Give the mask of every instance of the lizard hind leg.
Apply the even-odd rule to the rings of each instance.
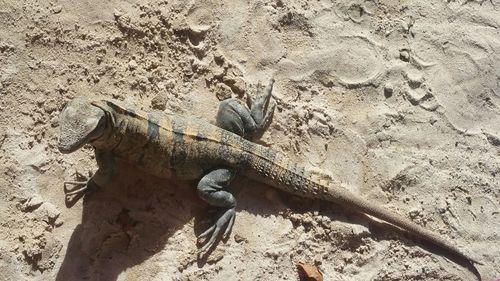
[[[220,103],[217,115],[216,122],[217,126],[221,128],[234,133],[245,138],[249,138],[253,135],[257,128],[257,124],[253,119],[250,112],[249,108],[240,100],[235,98],[231,98],[223,101]]]
[[[257,96],[255,100],[248,96],[248,105],[244,104],[241,100],[234,98],[225,100],[220,103],[216,121],[217,126],[226,130],[230,131],[247,139],[250,139],[256,135],[261,135],[269,123],[275,108],[275,103],[271,102],[274,81],[272,78],[269,84],[262,93]]]
[[[203,239],[203,245],[200,250],[200,252],[205,252],[214,246],[218,237],[220,237],[220,233],[223,231],[222,237],[226,237],[230,232],[235,220],[235,211],[236,201],[233,195],[224,189],[228,186],[235,174],[235,172],[227,169],[217,169],[210,172],[203,177],[198,184],[197,190],[200,198],[212,206],[220,208],[223,212],[217,219],[215,223],[198,237],[198,239]]]

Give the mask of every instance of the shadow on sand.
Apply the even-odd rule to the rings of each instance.
[[[200,200],[196,194],[195,183],[179,182],[155,178],[132,167],[124,165],[112,184],[84,196],[81,224],[76,227],[69,241],[64,260],[57,275],[56,281],[77,280],[117,280],[120,273],[143,262],[162,250],[174,233],[194,218],[194,234],[198,235],[209,227],[216,211]],[[279,204],[274,204],[263,195],[270,187],[243,178],[235,180],[230,189],[237,198],[240,209],[263,216],[276,214],[289,208],[294,213],[317,211],[336,220],[367,226],[374,239],[379,240],[392,239],[387,236],[388,230],[400,238],[401,234],[410,240],[402,239],[405,244],[416,244],[435,254],[442,255],[478,274],[474,267],[431,245],[422,241],[417,241],[410,235],[406,235],[395,227],[387,224],[375,221],[365,216],[332,203],[300,198],[278,191],[279,198]],[[197,257],[197,264],[200,268],[204,266],[210,253]]]
[[[81,222],[74,230],[67,246],[64,260],[57,275],[56,281],[76,280],[117,280],[120,273],[133,266],[141,263],[162,250],[171,236],[193,218],[196,213],[200,213],[208,207],[197,196],[195,190],[190,183],[184,183],[159,179],[127,166],[123,165],[112,184],[89,193],[84,196]]]

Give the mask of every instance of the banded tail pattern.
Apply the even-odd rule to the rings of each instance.
[[[396,226],[418,239],[422,239],[433,244],[450,253],[465,260],[472,264],[481,264],[463,253],[458,248],[439,236],[427,230],[408,219],[394,213],[385,208],[363,199],[344,188],[341,182],[335,180],[327,174],[317,169],[299,165],[292,161],[283,154],[262,146],[258,146],[251,154],[248,165],[260,176],[254,178],[263,179],[264,183],[268,184],[282,190],[299,196],[324,200],[340,204],[354,209],[360,212],[374,217]]]

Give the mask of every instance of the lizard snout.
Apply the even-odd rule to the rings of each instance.
[[[96,139],[101,136],[105,127],[105,115],[103,110],[93,105],[85,98],[75,98],[69,102],[62,111],[59,116],[60,133],[59,135],[58,148],[61,153],[70,153],[80,148],[84,145]]]

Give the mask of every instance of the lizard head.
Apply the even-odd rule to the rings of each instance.
[[[61,153],[70,153],[75,151],[84,145],[100,137],[103,133],[106,126],[105,117],[105,113],[102,109],[91,104],[87,98],[79,97],[68,102],[62,111],[59,116],[60,133],[58,147]]]

